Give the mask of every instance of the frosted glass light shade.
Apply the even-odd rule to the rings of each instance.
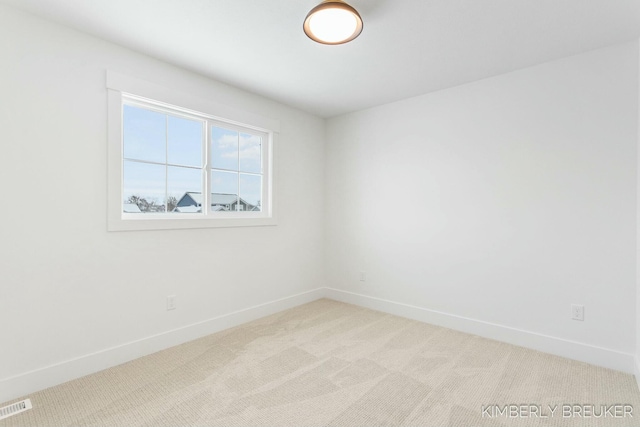
[[[356,38],[362,32],[363,24],[361,17],[353,7],[342,1],[336,0],[327,0],[312,9],[307,16],[304,22],[303,27],[307,36],[313,40],[319,43],[332,45],[346,43]]]

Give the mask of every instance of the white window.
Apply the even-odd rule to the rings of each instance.
[[[222,118],[218,115],[194,110],[187,106],[152,100],[146,97],[131,94],[109,87],[109,230],[133,230],[269,225],[275,224],[273,204],[272,156],[274,132],[261,126],[242,124],[236,120]],[[132,85],[128,79],[116,74],[114,87],[124,80]]]

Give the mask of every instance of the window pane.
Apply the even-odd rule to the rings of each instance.
[[[202,167],[202,137],[203,131],[202,122],[173,116],[168,116],[168,163],[191,166]]]
[[[124,160],[123,183],[124,197],[123,212],[129,213],[148,212],[164,212],[165,208],[164,204],[165,198],[165,184],[166,178],[165,166],[128,161]]]
[[[261,156],[261,137],[259,136],[241,133],[239,139],[239,153],[240,171],[258,173],[262,173]]]
[[[259,175],[240,174],[240,203],[244,205],[243,210],[248,211],[261,211],[262,200],[262,177]]]
[[[125,158],[164,163],[166,160],[166,115],[156,112],[128,105],[124,105],[123,116],[123,150]]]
[[[219,169],[238,170],[238,132],[216,127],[211,127],[211,155],[212,167]]]
[[[216,211],[236,210],[238,193],[238,173],[234,172],[216,171],[212,171],[211,210]]]
[[[202,170],[196,169],[168,166],[168,184],[167,212],[195,213],[202,212],[201,202],[202,186]]]

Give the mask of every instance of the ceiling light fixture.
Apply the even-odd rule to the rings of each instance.
[[[330,45],[334,45],[346,43],[358,37],[362,31],[363,27],[363,22],[358,12],[350,5],[340,0],[324,0],[323,2],[312,9],[308,14],[304,21],[303,28],[306,35],[313,40],[319,43]]]

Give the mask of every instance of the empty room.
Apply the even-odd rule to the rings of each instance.
[[[3,205],[0,220],[0,426],[640,426],[640,313],[639,200],[640,0],[0,0],[0,173]]]

